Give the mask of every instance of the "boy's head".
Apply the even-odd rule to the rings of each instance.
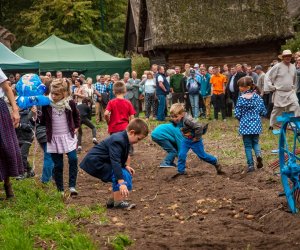
[[[145,138],[148,134],[149,133],[149,129],[147,123],[143,120],[138,118],[134,118],[136,119],[131,120],[128,125],[126,130],[127,130],[129,140],[130,144],[134,144]]]
[[[172,121],[176,123],[179,123],[183,117],[184,115],[184,108],[183,104],[179,103],[176,103],[172,105],[170,109],[170,116]]]
[[[122,81],[117,81],[113,86],[113,91],[115,95],[121,95],[126,93],[126,87],[124,82]]]

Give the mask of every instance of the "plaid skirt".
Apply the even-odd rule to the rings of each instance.
[[[16,134],[9,111],[5,102],[1,97],[0,100],[0,182],[9,177],[15,177],[23,173],[23,169],[21,155],[17,137]]]

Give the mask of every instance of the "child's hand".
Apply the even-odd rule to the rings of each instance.
[[[74,130],[74,134],[77,134],[79,128],[75,128]]]
[[[128,170],[131,175],[134,175],[135,174],[135,170],[129,166],[124,167]]]
[[[122,185],[120,185],[119,190],[121,195],[125,198],[127,198],[129,194],[129,192],[126,185],[124,184]]]

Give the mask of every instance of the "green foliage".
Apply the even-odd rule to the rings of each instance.
[[[298,32],[296,32],[295,37],[291,39],[287,40],[286,44],[282,46],[282,50],[288,49],[292,50],[292,52],[300,51],[300,31]]]
[[[132,60],[132,70],[137,72],[139,79],[142,76],[144,71],[150,69],[150,63],[149,58],[143,56],[139,54],[133,54],[131,58]]]
[[[130,246],[133,242],[134,241],[130,240],[128,236],[123,234],[118,234],[113,240],[110,244],[113,248],[115,250],[123,250],[126,248],[124,247]]]
[[[31,46],[38,44],[43,40],[54,34],[61,38],[74,43],[82,44],[93,43],[94,45],[107,52],[116,55],[122,53],[124,41],[124,35],[126,19],[127,1],[123,0],[50,0],[9,0],[0,5],[1,9],[0,12],[1,24],[17,36],[17,40],[13,45],[14,50],[22,45]]]
[[[72,206],[66,207],[63,202],[62,198],[52,185],[48,187],[43,187],[37,181],[28,179],[23,181],[13,183],[14,190],[17,196],[16,200],[0,202],[0,249],[6,250],[11,249],[22,249],[26,250],[38,248],[73,249],[97,249],[92,240],[79,228],[79,220],[92,217],[97,220],[104,221],[104,208],[99,206],[89,207],[78,207]]]

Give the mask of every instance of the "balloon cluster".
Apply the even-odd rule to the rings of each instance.
[[[50,101],[48,97],[44,96],[44,94],[47,88],[41,81],[38,75],[34,74],[24,74],[17,83],[16,86],[16,90],[18,95],[17,102],[18,106],[22,109],[25,109],[34,106],[42,106],[49,105]]]

